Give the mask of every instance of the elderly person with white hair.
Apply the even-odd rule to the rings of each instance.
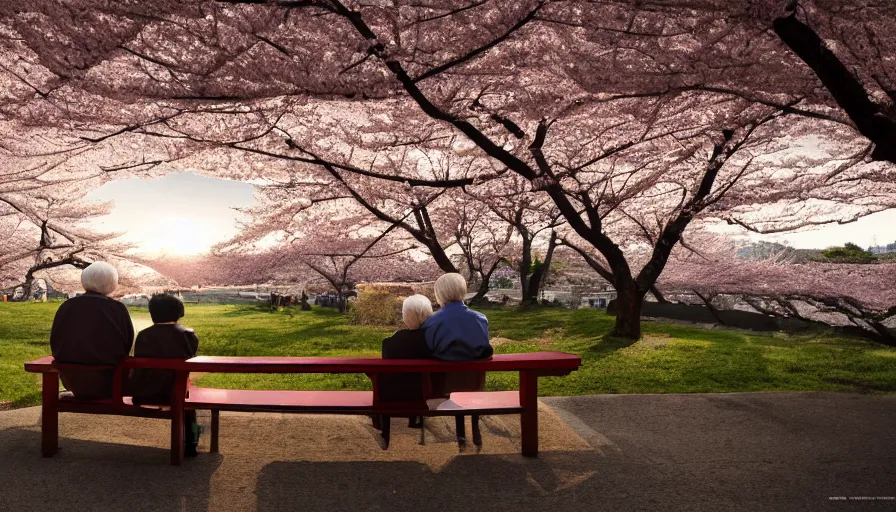
[[[431,357],[423,331],[420,327],[433,313],[431,302],[427,296],[417,294],[407,297],[404,301],[402,307],[402,317],[407,329],[402,329],[383,341],[382,346],[382,358],[423,359]],[[383,374],[378,376],[378,388],[380,392],[380,399],[386,401],[396,401],[422,399],[422,374]]]
[[[469,309],[463,302],[467,291],[467,284],[462,275],[455,273],[443,274],[435,283],[434,292],[441,309],[431,316],[422,324],[428,349],[434,358],[447,361],[465,361],[487,359],[493,355],[493,349],[489,342],[488,320],[483,314]]]
[[[86,293],[65,301],[56,312],[50,336],[52,354],[57,362],[63,363],[93,365],[115,365],[128,356],[134,341],[134,329],[127,308],[120,302],[108,297],[118,286],[118,273],[111,264],[104,262],[93,262],[82,271],[81,281]],[[59,373],[63,384],[78,399],[100,399],[110,397],[112,392],[112,371],[95,372],[75,371]]]

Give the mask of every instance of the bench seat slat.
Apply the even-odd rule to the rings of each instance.
[[[455,392],[450,394],[450,399],[439,405],[437,410],[441,411],[460,410],[483,410],[520,409],[519,391],[497,391],[495,392]]]
[[[231,406],[271,408],[276,409],[318,409],[322,410],[337,409],[350,409],[357,410],[373,408],[373,393],[369,391],[281,391],[259,390],[240,390],[209,388],[191,388],[186,403],[190,408],[218,408],[225,409]]]
[[[190,395],[185,404],[189,409],[210,409],[240,411],[259,411],[263,410],[357,414],[387,414],[450,415],[475,413],[508,414],[520,412],[519,393],[514,391],[492,392],[474,392],[452,393],[450,399],[438,405],[433,411],[422,405],[418,408],[409,407],[405,404],[380,403],[375,406],[373,402],[373,393],[368,391],[294,391],[238,390],[210,388],[190,388]]]

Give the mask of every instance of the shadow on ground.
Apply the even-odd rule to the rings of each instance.
[[[202,453],[179,467],[168,466],[167,423],[159,420],[62,414],[59,455],[45,460],[40,457],[39,408],[0,412],[0,474],[6,478],[0,493],[0,511],[293,511],[420,511],[435,510],[576,512],[598,510],[729,511],[893,510],[896,496],[896,397],[829,393],[736,393],[680,395],[609,395],[545,399],[540,409],[540,457],[530,460],[519,456],[519,422],[515,416],[489,416],[484,419],[482,452],[458,450],[450,417],[429,420],[422,445],[419,430],[406,428],[399,419],[394,420],[391,449],[382,451],[367,417],[224,413],[221,418],[221,454]],[[855,498],[838,502],[830,497]],[[208,451],[205,438],[199,450]]]
[[[40,432],[16,428],[0,431],[0,474],[7,476],[0,495],[0,510],[7,511],[55,510],[78,511],[178,511],[207,510],[209,502],[209,481],[222,461],[221,457],[207,454],[200,460],[188,460],[184,466],[175,468],[166,464],[169,454],[167,449],[142,446],[134,446],[64,438],[59,440],[63,447],[55,457],[48,459],[39,456]]]

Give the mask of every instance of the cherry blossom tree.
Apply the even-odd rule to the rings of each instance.
[[[858,327],[870,332],[879,341],[896,346],[896,334],[893,321],[896,317],[896,292],[891,285],[895,263],[864,264],[848,264],[812,262],[796,264],[786,252],[755,258],[745,258],[739,255],[735,243],[718,236],[702,236],[691,246],[677,250],[658,285],[667,293],[692,293],[698,296],[716,318],[720,318],[714,302],[715,298],[722,295],[734,296],[758,312],[774,316],[791,317],[834,325]]]
[[[26,123],[80,129],[84,141],[99,145],[121,137],[165,141],[183,154],[203,155],[208,171],[263,178],[275,166],[326,173],[341,186],[326,191],[380,207],[394,201],[393,188],[411,189],[412,200],[379,221],[390,223],[438,195],[437,187],[479,187],[506,174],[520,177],[535,192],[548,196],[570,232],[565,236],[620,293],[616,334],[638,337],[641,301],[661,275],[672,252],[689,230],[721,221],[759,232],[788,230],[830,222],[845,222],[893,206],[894,171],[887,154],[891,60],[875,66],[859,42],[874,39],[876,48],[887,48],[893,38],[872,22],[848,58],[872,71],[860,75],[861,86],[840,95],[832,62],[846,60],[850,45],[832,61],[825,50],[818,60],[793,40],[793,22],[814,23],[816,12],[862,20],[859,10],[833,9],[834,1],[724,3],[720,0],[620,2],[468,2],[372,4],[328,0],[256,2],[252,0],[192,3],[157,0],[139,4],[92,1],[35,0],[0,11],[4,36],[0,60],[11,93],[1,108]],[[426,235],[427,218],[417,209],[423,222],[408,226]],[[387,191],[377,204],[364,197],[378,190]],[[885,20],[892,11],[883,6],[874,12]]]
[[[514,248],[512,226],[496,215],[490,210],[486,202],[479,201],[466,194],[453,194],[454,201],[444,204],[435,219],[436,229],[450,235],[463,258],[462,270],[467,274],[468,285],[476,286],[476,292],[469,302],[474,304],[483,301],[490,288],[491,279],[496,270],[510,261]]]

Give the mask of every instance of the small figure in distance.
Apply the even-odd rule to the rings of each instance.
[[[156,294],[149,299],[149,311],[154,325],[143,330],[137,335],[134,351],[134,357],[150,358],[187,359],[194,357],[198,349],[198,339],[194,331],[178,323],[185,313],[183,302],[176,297],[164,294]],[[130,378],[129,389],[135,405],[170,405],[175,378],[174,371],[139,368],[134,370]],[[198,428],[195,411],[184,411],[185,437],[185,456],[195,456],[198,442]]]

